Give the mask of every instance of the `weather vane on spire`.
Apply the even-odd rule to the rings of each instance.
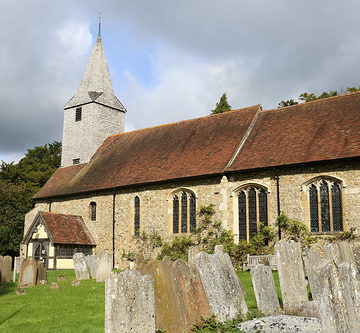
[[[98,17],[99,21],[99,25],[98,34],[98,38],[101,38],[101,20],[103,16],[102,15],[100,11]]]

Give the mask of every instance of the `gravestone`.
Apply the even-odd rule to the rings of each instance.
[[[323,332],[346,333],[354,333],[360,331],[360,313],[359,309],[360,303],[360,294],[359,279],[356,268],[354,263],[346,262],[337,265],[329,261],[325,261],[318,266],[318,275],[322,277],[323,288],[319,297],[319,311],[321,322]]]
[[[201,318],[207,318],[211,316],[211,312],[203,286],[197,269],[192,265],[187,264],[184,260],[178,260],[173,263],[169,257],[165,257],[163,261],[154,261],[137,269],[143,275],[149,275],[154,279],[155,293],[155,325],[156,329],[166,329],[166,331],[176,333],[189,332],[194,324],[200,325],[202,322]]]
[[[1,292],[3,288],[2,287],[2,283],[1,270],[0,271],[0,292]]]
[[[77,280],[89,279],[89,273],[87,265],[85,259],[85,255],[82,253],[75,253],[73,256],[74,265],[75,275]]]
[[[277,312],[280,308],[280,306],[271,268],[262,264],[259,264],[252,268],[250,273],[253,287],[258,307],[258,309],[266,315],[272,315]]]
[[[88,255],[84,257],[87,265],[90,272],[91,278],[94,279],[96,278],[96,263],[97,259],[96,255]]]
[[[188,250],[188,263],[192,263],[194,262],[194,258],[196,254],[197,254],[201,251],[200,250],[198,246],[191,246]]]
[[[14,284],[16,281],[16,275],[20,273],[21,266],[24,259],[25,258],[20,257],[16,257],[14,258],[14,262],[13,279]]]
[[[41,281],[47,281],[47,271],[42,261],[38,261],[37,264],[37,274],[36,283],[37,285],[40,284]]]
[[[203,252],[198,253],[194,258],[194,263],[199,272],[204,289],[210,306],[211,312],[215,314],[220,321],[232,320],[239,315],[245,316],[248,310],[244,298],[243,288],[233,266],[230,258],[228,254],[223,252],[221,247],[217,247],[214,254],[210,254]]]
[[[292,313],[297,311],[302,303],[308,302],[307,287],[307,281],[306,283],[301,253],[301,244],[293,241],[288,242],[281,240],[275,244],[275,254],[276,258],[283,303],[285,311]]]
[[[4,262],[3,256],[0,255],[0,272],[2,272],[3,268],[3,260]],[[1,280],[2,282],[2,279]]]
[[[57,278],[57,281],[60,282],[66,282],[67,280],[67,279],[64,275],[60,274]]]
[[[105,282],[105,333],[127,333],[132,332],[137,333],[144,332],[155,332],[155,319],[154,296],[154,280],[149,276],[141,276],[136,270],[127,270],[118,274],[113,271]]]
[[[11,280],[12,262],[12,257],[8,256],[4,256],[6,257],[3,257],[2,271],[2,278],[3,282],[10,282]]]
[[[103,251],[97,255],[96,258],[96,281],[99,282],[104,282],[109,275],[110,277],[110,275],[112,271],[112,257],[107,251]]]
[[[336,265],[340,264],[343,260],[342,261],[341,254],[339,244],[334,242],[335,243],[330,243],[325,245],[324,247],[324,251],[326,260],[331,261],[333,261]]]
[[[303,257],[305,272],[308,279],[313,300],[318,300],[321,294],[323,287],[322,277],[319,274],[318,266],[324,261],[321,257],[319,252],[313,249],[305,249],[304,255]]]
[[[36,284],[37,268],[36,262],[34,258],[30,257],[27,257],[23,262],[20,271],[19,281],[18,286],[19,288],[23,288],[33,286]]]
[[[58,283],[54,282],[51,283],[49,288],[52,290],[59,289],[59,287]]]

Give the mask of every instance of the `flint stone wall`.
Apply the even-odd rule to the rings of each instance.
[[[85,259],[85,255],[82,253],[75,253],[73,256],[74,267],[76,279],[79,280],[89,279],[90,278],[88,268]]]
[[[278,297],[273,277],[271,268],[262,264],[259,264],[252,268],[250,273],[253,287],[258,307],[265,315],[273,314],[279,310],[280,306]]]
[[[96,258],[96,281],[99,282],[104,282],[109,275],[110,277],[110,275],[112,271],[112,256],[106,251],[102,251],[104,252],[99,253]]]
[[[154,296],[154,284],[153,279],[149,276],[141,276],[136,270],[127,270],[118,274],[113,271],[105,282],[105,333],[127,333],[132,332],[136,333],[155,332],[155,319]]]
[[[212,313],[214,313],[220,321],[225,321],[233,319],[239,315],[246,316],[248,309],[244,299],[244,293],[243,288],[233,266],[230,258],[228,254],[221,251],[221,247],[213,254],[208,254],[204,252],[201,252],[196,255],[194,259],[194,263],[199,272],[201,279]]]
[[[285,310],[289,312],[295,312],[302,303],[308,302],[307,287],[301,254],[301,248],[300,244],[293,241],[289,242],[281,240],[275,244],[275,253],[276,257],[283,302]]]
[[[33,286],[36,284],[37,268],[36,262],[34,258],[30,257],[27,257],[23,262],[21,267],[18,286],[19,288],[23,288]]]
[[[172,261],[167,257],[162,261],[154,261],[148,264],[138,268],[139,272],[144,275],[150,275],[154,279],[155,293],[155,311],[156,329],[166,329],[167,332],[177,333],[190,332],[193,325],[202,323],[201,317],[206,318],[211,317],[211,312],[203,286],[198,272],[196,268],[182,260]]]

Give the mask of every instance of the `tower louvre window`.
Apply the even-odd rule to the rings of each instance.
[[[77,159],[73,159],[73,165],[79,164],[80,162],[80,158],[75,158]]]
[[[76,108],[75,117],[75,121],[77,122],[82,120],[82,108],[80,107],[78,108]]]

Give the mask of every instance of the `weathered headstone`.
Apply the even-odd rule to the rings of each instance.
[[[337,244],[339,244],[339,248],[342,261],[345,262],[351,262],[355,263],[356,262],[354,254],[352,247],[350,243],[346,241],[341,241]]]
[[[52,290],[59,289],[59,287],[58,283],[54,282],[51,283],[49,288]]]
[[[155,291],[155,309],[156,329],[166,329],[166,331],[176,333],[189,332],[194,324],[202,324],[201,318],[207,318],[211,316],[211,312],[203,286],[198,272],[196,268],[182,260],[177,260],[176,262],[172,262],[169,257],[165,257],[163,261],[154,261],[137,269],[144,275],[149,275],[154,279]]]
[[[283,303],[285,311],[289,313],[296,312],[302,303],[308,302],[307,287],[307,281],[306,283],[301,253],[301,244],[293,241],[288,242],[281,240],[275,244],[275,253],[276,257]]]
[[[87,265],[90,272],[91,278],[94,279],[96,278],[96,263],[97,259],[96,255],[88,255],[84,257]]]
[[[37,274],[36,283],[37,285],[40,284],[40,281],[47,281],[47,273],[46,269],[41,261],[38,261],[37,264]]]
[[[10,282],[11,280],[12,262],[12,257],[8,256],[4,256],[2,260],[1,270],[2,272],[2,281],[5,282]]]
[[[110,277],[110,275],[112,271],[112,257],[107,251],[103,251],[97,255],[96,262],[96,281],[99,282],[104,282],[109,275]]]
[[[322,278],[319,274],[318,266],[324,261],[321,257],[319,252],[313,249],[306,249],[303,257],[305,272],[308,279],[313,300],[318,300],[321,294],[323,287]]]
[[[14,284],[16,281],[16,275],[20,273],[21,266],[24,259],[25,258],[20,257],[16,257],[14,258],[14,262],[13,279]]]
[[[225,321],[233,319],[239,315],[245,316],[248,310],[244,297],[243,288],[233,266],[230,258],[228,254],[221,251],[221,248],[217,248],[214,254],[208,254],[204,252],[201,252],[196,255],[195,254],[194,263],[199,272],[201,279],[212,313],[214,313],[220,321]]]
[[[2,283],[1,270],[0,271],[0,293],[2,291],[3,287],[2,288]]]
[[[57,278],[57,281],[60,282],[66,282],[67,280],[67,279],[64,275],[60,274]]]
[[[0,255],[0,274],[2,272],[3,268],[3,256]],[[1,280],[2,282],[2,279]]]
[[[321,322],[323,332],[338,333],[354,333],[360,331],[360,318],[359,314],[360,298],[360,291],[358,278],[356,269],[354,264],[347,262],[337,265],[329,261],[325,261],[318,266],[318,274],[322,279],[323,286],[319,300],[319,311]]]
[[[193,264],[194,260],[195,255],[199,253],[200,251],[199,247],[195,246],[193,246],[188,249],[188,262]]]
[[[118,274],[113,271],[105,282],[105,333],[127,333],[132,332],[136,333],[151,332],[155,332],[154,286],[154,280],[149,276],[141,276],[136,270],[127,270]]]
[[[340,248],[338,243],[334,242],[332,243],[326,244],[324,247],[324,251],[326,260],[331,261],[332,261],[337,265],[341,263],[343,261],[341,257]]]
[[[77,280],[89,279],[89,273],[87,265],[85,259],[85,255],[82,253],[75,253],[73,256],[74,265],[75,275]]]
[[[251,278],[254,291],[258,307],[258,309],[266,315],[272,315],[277,312],[280,308],[280,306],[276,289],[272,273],[271,268],[262,264],[259,264],[251,269]]]
[[[36,262],[34,258],[30,257],[27,257],[23,262],[21,267],[18,286],[19,288],[23,288],[33,286],[36,284],[37,268]]]
[[[71,282],[71,286],[73,287],[77,287],[82,283],[78,280],[74,280]]]

